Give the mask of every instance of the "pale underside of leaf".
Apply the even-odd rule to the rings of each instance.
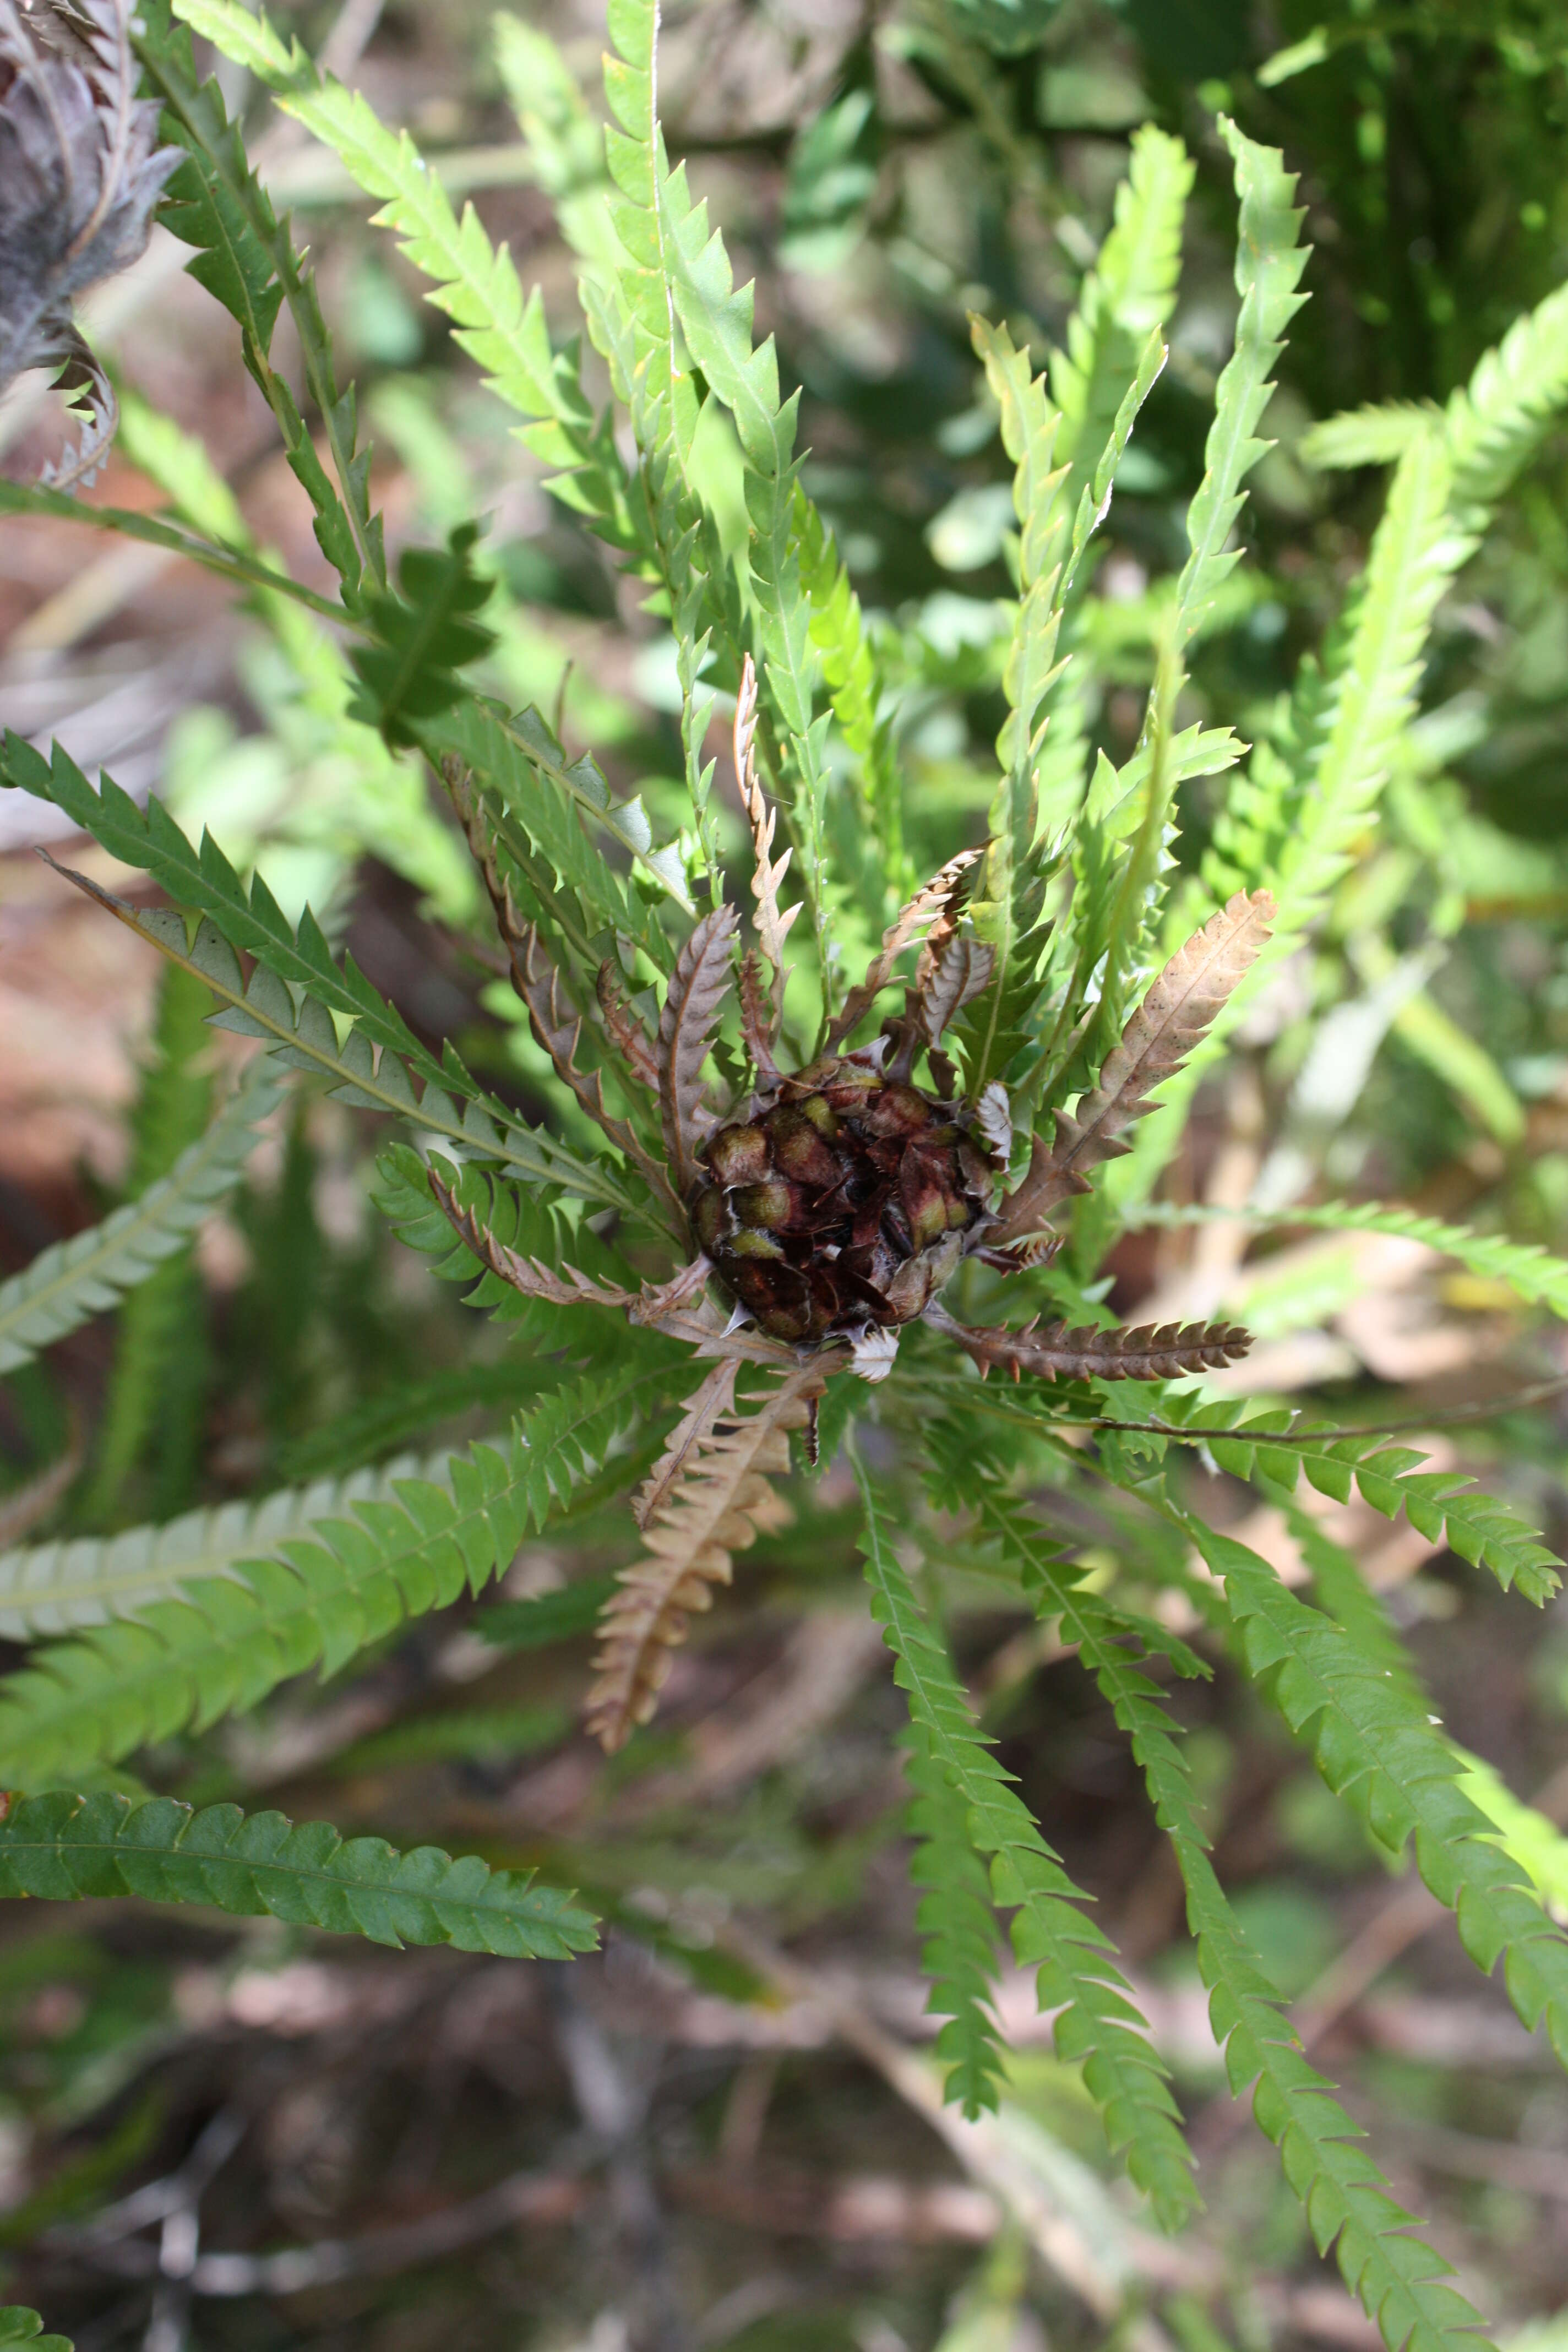
[[[322,1479],[248,1500],[189,1512],[163,1525],[131,1528],[112,1537],[57,1539],[0,1552],[0,1635],[14,1641],[29,1641],[108,1622],[177,1597],[192,1581],[233,1572],[238,1564],[269,1553],[328,1518],[343,1518],[358,1502],[395,1502],[396,1481],[416,1477],[447,1486],[447,1454],[400,1456],[380,1468],[357,1470],[345,1479]]]
[[[982,993],[989,983],[995,962],[994,950],[982,941],[955,933],[946,938],[920,985],[916,1013],[918,1026],[928,1045],[935,1046],[962,1008]]]
[[[184,1151],[167,1175],[92,1228],[47,1250],[29,1265],[0,1286],[0,1371],[14,1370],[53,1340],[114,1304],[183,1245],[236,1182],[255,1142],[255,1129],[280,1099],[284,1084],[276,1070],[258,1061],[203,1136]]]
[[[683,944],[667,990],[659,1024],[660,1106],[667,1148],[679,1189],[684,1194],[698,1172],[696,1152],[708,1119],[701,1102],[702,1071],[731,976],[731,948],[738,924],[734,911],[726,905],[705,916]]]

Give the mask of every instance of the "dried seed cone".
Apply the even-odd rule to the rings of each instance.
[[[826,1058],[782,1081],[775,1098],[748,1119],[720,1128],[705,1141],[688,1202],[694,1235],[728,1288],[767,1335],[805,1348],[824,1347],[868,1326],[893,1327],[916,1318],[953,1272],[966,1234],[986,1213],[994,1181],[987,1151],[963,1109],[880,1074],[868,1056]]]

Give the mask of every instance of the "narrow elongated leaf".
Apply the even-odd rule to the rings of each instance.
[[[163,103],[165,126],[187,156],[171,186],[163,215],[175,235],[198,249],[192,273],[227,308],[241,328],[245,359],[279,425],[289,463],[310,499],[321,550],[341,575],[345,604],[358,613],[366,591],[385,587],[382,524],[369,502],[369,450],[359,446],[354,388],[338,386],[331,343],[310,271],[255,173],[216,80],[197,79],[189,33],[171,17],[168,0],[148,0],[138,19],[135,45],[145,74]],[[299,341],[303,370],[336,479],[329,478],[286,377],[270,365],[270,347],[280,300],[287,303]]]
[[[1415,2220],[1394,2197],[1329,2082],[1312,2067],[1215,1874],[1179,1731],[1145,1665],[1124,1646],[1128,1627],[1100,1596],[1086,1589],[1078,1571],[1058,1559],[1017,1505],[995,1494],[986,1496],[984,1517],[1019,1568],[1025,1590],[1042,1617],[1057,1617],[1128,1737],[1181,1871],[1215,2037],[1224,2049],[1233,2096],[1255,2084],[1254,2111],[1261,2129],[1277,2144],[1287,2179],[1306,2208],[1319,2253],[1334,2252],[1344,2280],[1378,2324],[1390,2352],[1460,2352],[1478,2343],[1476,2311],[1444,2280],[1451,2266],[1414,2233]]]
[[[1243,1401],[1206,1402],[1194,1396],[1164,1398],[1159,1423],[1175,1436],[1206,1446],[1221,1467],[1239,1478],[1258,1475],[1274,1487],[1292,1492],[1303,1474],[1316,1490],[1343,1503],[1355,1488],[1373,1507],[1392,1520],[1403,1508],[1418,1531],[1491,1573],[1505,1590],[1515,1588],[1526,1598],[1542,1606],[1560,1590],[1559,1561],[1507,1505],[1478,1491],[1463,1472],[1424,1470],[1426,1456],[1410,1447],[1389,1443],[1382,1433],[1317,1430],[1309,1418],[1281,1411],[1258,1412]]]
[[[295,601],[315,614],[343,624],[348,617],[337,604],[256,558],[224,546],[163,518],[112,506],[90,505],[72,495],[0,478],[0,515],[35,514],[113,532],[184,557],[238,587],[259,590]]]
[[[743,664],[734,721],[733,757],[737,782],[752,838],[753,856],[752,891],[757,937],[772,968],[770,1024],[765,1044],[776,1043],[788,973],[785,959],[787,935],[800,910],[798,905],[784,913],[777,895],[793,854],[787,849],[775,860],[772,855],[778,812],[770,809],[757,777],[755,753],[758,680],[749,654]]]
[[[27,1268],[0,1285],[0,1372],[13,1370],[54,1340],[114,1304],[178,1251],[236,1184],[256,1141],[256,1129],[276,1106],[284,1089],[284,1079],[264,1060],[258,1060],[203,1137],[184,1152],[167,1175],[89,1230],[45,1250]]]
[[[1264,1229],[1301,1228],[1335,1233],[1363,1232],[1414,1241],[1459,1261],[1476,1275],[1506,1286],[1526,1303],[1546,1305],[1553,1314],[1568,1321],[1568,1263],[1537,1244],[1515,1242],[1503,1235],[1484,1234],[1400,1207],[1371,1202],[1332,1202],[1298,1207],[1269,1216],[1249,1209],[1152,1204],[1139,1212],[1135,1223],[1172,1226],[1241,1220]]]
[[[375,222],[399,236],[403,256],[431,282],[427,299],[454,320],[454,339],[484,372],[488,387],[529,421],[521,436],[547,464],[561,469],[550,486],[611,544],[626,551],[645,545],[640,500],[605,419],[596,419],[583,389],[576,352],[553,350],[538,289],[526,298],[506,247],[493,245],[471,204],[458,217],[437,173],[408,136],[384,126],[366,99],[320,72],[297,42],[281,40],[266,18],[227,0],[183,0],[177,13],[198,33],[273,89],[279,102],[336,154],[356,184],[383,205]]]
[[[379,1469],[360,1469],[341,1479],[321,1479],[268,1495],[258,1502],[235,1502],[191,1512],[159,1526],[134,1527],[110,1538],[73,1538],[0,1552],[0,1633],[12,1640],[31,1641],[136,1615],[150,1604],[176,1598],[194,1581],[234,1572],[237,1566],[365,1503],[396,1502],[397,1482],[417,1476],[447,1491],[446,1455],[405,1456]]]
[[[1472,546],[1451,515],[1452,470],[1438,436],[1428,432],[1412,444],[1402,459],[1360,584],[1330,645],[1322,675],[1298,690],[1293,757],[1255,761],[1253,773],[1217,824],[1204,871],[1215,894],[1263,884],[1273,892],[1279,908],[1275,934],[1168,1092],[1160,1115],[1146,1125],[1132,1158],[1109,1178],[1106,1192],[1122,1212],[1146,1198],[1176,1143],[1194,1087],[1275,966],[1318,920],[1387,783],[1399,738],[1414,713],[1427,640],[1437,603]]]
[[[945,1648],[921,1612],[912,1586],[888,1538],[883,1509],[861,1470],[865,1518],[861,1543],[873,1609],[895,1659],[895,1678],[907,1696],[917,1749],[942,1776],[965,1811],[967,1837],[988,1864],[992,1897],[997,1907],[1016,1911],[1011,1937],[1019,1962],[1037,1968],[1040,2006],[1058,2010],[1057,2046],[1063,2057],[1083,2061],[1085,2084],[1100,2110],[1109,2142],[1169,2227],[1177,2224],[1198,2201],[1191,2165],[1164,2069],[1148,2040],[1103,1932],[1077,1906],[1087,1899],[1064,1871],[972,1717]],[[984,2071],[973,2089],[979,2104],[986,2101]]]
[[[184,917],[158,909],[143,912],[66,867],[56,868],[179,968],[205,982],[222,1006],[214,1024],[262,1040],[286,1067],[308,1069],[330,1080],[331,1092],[354,1107],[389,1112],[458,1145],[462,1153],[499,1160],[525,1180],[558,1183],[588,1198],[645,1214],[607,1162],[590,1162],[557,1145],[545,1130],[520,1128],[499,1104],[492,1112],[482,1100],[454,1098],[442,1083],[427,1083],[418,1097],[396,1051],[374,1056],[366,1033],[382,1024],[401,1028],[400,1017],[391,1013],[389,1024],[350,1028],[341,1041],[330,1012],[317,996],[295,997],[268,964],[258,962],[247,984],[232,947],[216,925],[205,919],[188,940]],[[415,1056],[423,1068],[447,1071],[416,1045]]]
[[[1456,390],[1442,409],[1428,402],[1397,402],[1371,405],[1326,419],[1308,431],[1299,448],[1304,461],[1321,468],[1340,468],[1396,462],[1422,434],[1437,427],[1446,443],[1453,474],[1452,495],[1457,509],[1484,508],[1496,503],[1531,458],[1568,397],[1568,289],[1559,288],[1511,325],[1500,344],[1481,354],[1467,383]]]
[[[1194,1325],[1103,1329],[1089,1327],[1073,1329],[1061,1321],[1018,1330],[963,1325],[928,1308],[926,1317],[959,1342],[985,1370],[994,1366],[1053,1380],[1151,1381],[1172,1380],[1203,1370],[1217,1370],[1244,1355],[1251,1345],[1251,1335],[1238,1327]]]
[[[533,1873],[489,1869],[475,1856],[457,1860],[429,1845],[401,1853],[377,1837],[343,1838],[325,1822],[293,1824],[277,1811],[248,1815],[226,1803],[197,1811],[166,1797],[134,1805],[122,1795],[52,1792],[14,1804],[0,1824],[0,1895],[57,1900],[121,1896],[212,1906],[238,1916],[271,1917],[391,1945],[444,1945],[500,1957],[563,1959],[595,1947],[595,1920],[558,1890],[535,1885]]]
[[[1477,1966],[1489,1974],[1500,1957],[1508,1995],[1527,2028],[1543,2025],[1562,2063],[1568,2067],[1568,1937],[1545,1916],[1521,1866],[1498,1842],[1496,1822],[1468,1798],[1461,1785],[1464,1760],[1433,1726],[1426,1704],[1366,1660],[1342,1627],[1289,1593],[1268,1566],[1246,1546],[1185,1517],[1188,1531],[1223,1588],[1248,1667],[1292,1728],[1310,1738],[1324,1778],[1352,1804],[1373,1837],[1394,1855],[1413,1841],[1416,1864],[1430,1891],[1455,1913],[1461,1940]]]
[[[1052,355],[1051,391],[1062,417],[1059,453],[1072,462],[1068,488],[1068,511],[1077,513],[1083,494],[1089,487],[1152,331],[1163,327],[1173,310],[1180,264],[1183,219],[1195,169],[1181,141],[1149,123],[1133,132],[1127,177],[1116,191],[1112,224],[1068,321],[1063,347]]]
[[[1205,473],[1187,515],[1190,553],[1177,585],[1174,633],[1177,652],[1194,636],[1223,583],[1240,558],[1230,542],[1243,501],[1243,482],[1268,446],[1256,433],[1272,393],[1272,371],[1279,357],[1287,327],[1306,298],[1297,291],[1309,253],[1297,243],[1304,211],[1292,205],[1297,176],[1285,171],[1281,154],[1250,141],[1223,116],[1218,126],[1233,158],[1240,211],[1235,280],[1241,301],[1233,352],[1216,386],[1215,416],[1205,446]]]

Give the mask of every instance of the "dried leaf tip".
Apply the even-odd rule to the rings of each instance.
[[[921,976],[916,1009],[917,1026],[928,1045],[934,1047],[959,1012],[987,987],[994,966],[994,950],[988,945],[951,931]]]

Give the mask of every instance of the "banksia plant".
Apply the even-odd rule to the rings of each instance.
[[[1059,1633],[1126,1733],[1181,1874],[1216,2035],[1312,2221],[1395,2352],[1458,2347],[1473,2324],[1295,2036],[1215,1872],[1168,1684],[1232,1657],[1390,1855],[1406,1851],[1520,2011],[1568,2058],[1568,1946],[1465,1773],[1357,1562],[1314,1526],[1311,1598],[1286,1585],[1214,1500],[1218,1472],[1299,1517],[1299,1493],[1362,1496],[1539,1604],[1556,1589],[1552,1556],[1504,1505],[1382,1435],[1244,1400],[1246,1331],[1224,1321],[1131,1325],[1107,1307],[1114,1244],[1156,1201],[1194,1093],[1286,958],[1316,932],[1371,828],[1415,705],[1434,611],[1568,388],[1560,339],[1527,321],[1510,368],[1489,357],[1453,409],[1382,417],[1375,446],[1397,459],[1384,518],[1334,629],[1259,746],[1189,716],[1193,642],[1220,622],[1261,420],[1307,259],[1285,159],[1220,121],[1239,205],[1237,320],[1178,573],[1158,601],[1153,686],[1126,760],[1091,750],[1085,673],[1094,551],[1139,414],[1163,365],[1190,165],[1177,141],[1141,132],[1110,241],[1047,366],[997,322],[973,320],[973,354],[1012,472],[1014,573],[988,820],[948,839],[905,785],[899,738],[900,641],[868,620],[801,477],[797,403],[658,122],[653,0],[611,0],[603,133],[554,60],[557,114],[523,112],[540,185],[559,188],[609,408],[471,213],[458,219],[416,148],[238,0],[142,0],[124,150],[149,187],[148,107],[181,158],[163,217],[235,323],[338,582],[331,596],[294,581],[240,529],[214,535],[210,481],[178,436],[141,439],[169,500],[161,518],[82,506],[83,520],[153,536],[235,585],[380,785],[417,761],[473,876],[454,896],[477,961],[509,979],[542,1115],[526,1118],[446,1041],[422,1037],[327,935],[170,816],[8,735],[0,781],[47,800],[153,889],[132,898],[70,876],[258,1049],[255,1069],[134,1201],[0,1288],[0,1370],[152,1279],[239,1176],[249,1138],[292,1072],[384,1122],[380,1202],[403,1241],[508,1328],[526,1409],[468,1449],[395,1475],[365,1460],[346,1479],[85,1543],[18,1542],[0,1560],[0,1625],[45,1646],[0,1689],[0,1774],[27,1799],[0,1827],[5,1887],[219,1901],[347,1931],[559,1958],[588,1939],[586,1915],[518,1875],[256,1815],[104,1795],[103,1776],[311,1671],[337,1672],[416,1614],[482,1596],[531,1534],[610,1494],[624,1499],[622,1563],[599,1620],[586,1718],[609,1751],[652,1717],[689,1633],[759,1536],[784,1539],[788,1476],[832,1467],[858,1506],[869,1598],[905,1696],[914,1859],[945,2090],[973,2116],[1001,2096],[1000,1921],[1134,2183],[1173,2227],[1198,2194],[1169,2082],[1102,1933],[976,1721],[937,1611],[950,1549]],[[309,269],[192,50],[193,31],[245,68],[362,185],[568,509],[668,632],[680,688],[681,819],[673,839],[547,722],[491,692],[500,593],[470,525],[389,563],[352,386],[342,384]],[[1424,1220],[1421,1236],[1530,1300],[1568,1300],[1568,1269],[1539,1251]],[[705,418],[733,437],[750,522],[743,566],[728,553],[697,435]],[[1202,856],[1177,861],[1180,789],[1204,779],[1218,811]],[[298,338],[310,422],[271,348],[285,307]],[[1317,1207],[1325,1222],[1415,1232],[1409,1212]],[[8,484],[6,509],[58,512],[58,492]]]
[[[427,1181],[462,1243],[494,1276],[529,1299],[619,1309],[718,1360],[689,1402],[637,1512],[656,1557],[637,1563],[606,1611],[589,1721],[610,1750],[652,1713],[690,1609],[709,1606],[709,1585],[730,1580],[732,1550],[752,1539],[767,1505],[766,1473],[788,1467],[784,1431],[804,1423],[815,1462],[817,1403],[836,1373],[879,1383],[893,1370],[901,1328],[923,1318],[980,1364],[1054,1379],[1163,1380],[1219,1368],[1245,1354],[1248,1335],[1234,1327],[984,1328],[954,1321],[941,1298],[969,1256],[1005,1275],[1050,1264],[1061,1239],[1043,1227],[1047,1210],[1089,1185],[1081,1171],[1127,1149],[1116,1134],[1149,1108],[1147,1091],[1198,1045],[1268,936],[1268,894],[1238,894],[1156,978],[1076,1120],[1059,1111],[1057,1140],[1037,1140],[1021,1186],[1008,1189],[1013,1126],[1006,1086],[993,1077],[970,1104],[941,1042],[958,1016],[994,986],[997,957],[964,913],[965,887],[984,852],[962,853],[898,913],[864,977],[824,1026],[827,1049],[796,1071],[781,1066],[788,929],[801,909],[778,903],[789,856],[770,861],[776,824],[754,772],[757,673],[743,655],[734,732],[736,786],[753,829],[758,940],[734,966],[740,919],[722,903],[697,922],[675,955],[654,1038],[637,1033],[617,1001],[613,964],[601,966],[595,994],[624,1056],[623,1084],[645,1086],[667,1159],[658,1166],[575,1066],[584,1028],[479,827],[467,782],[447,776],[480,856],[512,974],[537,1040],[582,1108],[681,1211],[690,1259],[664,1283],[632,1292],[524,1256],[500,1238],[453,1171],[432,1170]],[[732,995],[744,1052],[742,1092],[721,1108],[710,1101],[703,1073]],[[850,1045],[910,948],[919,950],[902,1006],[867,1044]],[[775,1367],[774,1382],[750,1415],[734,1405],[739,1365]]]

